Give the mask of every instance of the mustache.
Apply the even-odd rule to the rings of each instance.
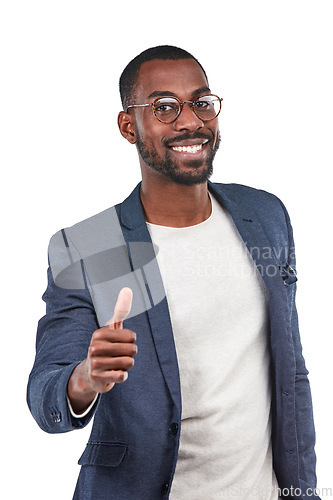
[[[165,140],[164,143],[166,146],[170,146],[172,144],[177,141],[193,140],[198,139],[211,140],[212,137],[210,135],[199,132],[197,132],[192,134],[188,133],[184,133],[175,137],[168,139]]]

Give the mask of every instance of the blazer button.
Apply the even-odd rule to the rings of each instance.
[[[162,488],[162,493],[165,494],[168,492],[169,488],[169,483],[163,483]]]
[[[62,421],[62,417],[61,412],[55,411],[54,410],[51,414],[51,415],[53,419],[54,423],[60,423]]]
[[[178,423],[172,423],[169,429],[171,433],[171,434],[175,436],[177,434],[179,426],[178,427]]]

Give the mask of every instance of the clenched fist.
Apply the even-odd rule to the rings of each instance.
[[[134,357],[137,353],[137,347],[135,343],[136,335],[133,331],[127,329],[123,329],[123,321],[130,312],[132,300],[132,290],[129,288],[123,288],[120,292],[118,297],[113,316],[104,327],[97,330],[93,333],[87,356],[74,370],[69,380],[67,391],[73,410],[77,413],[82,413],[94,399],[97,393],[105,393],[112,389],[115,384],[123,382],[128,378],[128,372],[134,364]]]

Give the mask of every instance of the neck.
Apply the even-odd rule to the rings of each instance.
[[[211,213],[211,203],[208,193],[207,182],[190,186],[182,185],[166,179],[163,183],[143,178],[141,186],[140,195],[146,221],[154,224],[172,227],[185,227],[198,224],[207,219]]]

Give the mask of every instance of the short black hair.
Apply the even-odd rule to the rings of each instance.
[[[162,60],[167,60],[192,59],[196,61],[202,70],[208,83],[207,76],[202,66],[194,56],[185,50],[178,47],[167,45],[159,45],[161,46],[152,47],[147,49],[130,61],[121,74],[119,82],[119,89],[123,108],[126,112],[128,106],[134,102],[135,96],[135,88],[139,71],[143,63],[149,61],[157,59]]]

